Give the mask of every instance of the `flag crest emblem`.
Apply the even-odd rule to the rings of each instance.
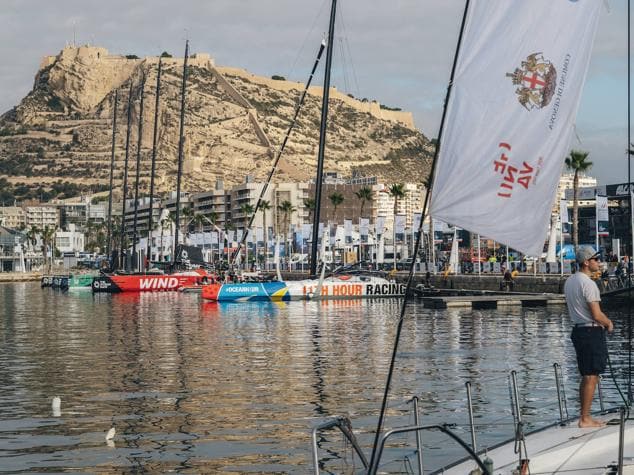
[[[507,73],[506,76],[511,78],[513,85],[518,86],[515,92],[517,94],[519,103],[529,111],[535,108],[541,109],[549,104],[555,92],[557,80],[557,71],[550,61],[544,58],[542,53],[533,53],[527,57],[513,73]]]

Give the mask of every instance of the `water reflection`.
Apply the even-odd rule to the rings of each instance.
[[[323,418],[337,414],[348,414],[353,420],[363,446],[371,444],[388,367],[399,308],[397,301],[374,301],[219,304],[200,301],[198,295],[171,293],[119,294],[61,293],[32,284],[0,285],[0,333],[3,343],[0,352],[0,467],[7,472],[66,470],[106,471],[253,472],[306,473],[310,468],[310,427]],[[574,410],[576,373],[565,308],[461,311],[426,310],[413,303],[405,322],[390,402],[387,426],[411,422],[410,407],[403,402],[414,394],[420,395],[424,422],[466,422],[464,381],[472,380],[477,421],[484,426],[483,446],[507,435],[505,426],[488,427],[489,422],[509,417],[507,374],[510,369],[518,370],[519,392],[529,398],[523,408],[531,424],[558,414],[556,406],[544,408],[542,396],[555,390],[551,362],[562,362],[569,389],[570,409]],[[333,473],[348,472],[341,441],[335,434],[325,434],[320,441],[325,454],[324,469]],[[426,461],[437,465],[455,452],[442,437],[426,437]],[[623,355],[626,349],[623,324],[611,339],[611,348]],[[52,418],[51,398],[61,397],[61,416]],[[105,434],[112,426],[117,429],[113,447],[106,444]],[[385,469],[397,473],[402,465]]]

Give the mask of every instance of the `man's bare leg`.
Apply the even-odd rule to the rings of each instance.
[[[590,414],[592,402],[598,379],[598,375],[586,375],[588,376],[583,376],[580,385],[581,414],[578,425],[580,428],[597,427],[601,427],[605,425],[603,422],[593,419]]]

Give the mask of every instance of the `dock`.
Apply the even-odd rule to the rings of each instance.
[[[458,308],[487,309],[495,309],[513,306],[524,307],[541,307],[559,305],[565,305],[565,297],[561,294],[550,294],[542,293],[538,294],[520,293],[495,293],[476,295],[452,295],[420,296],[424,307],[437,309]]]

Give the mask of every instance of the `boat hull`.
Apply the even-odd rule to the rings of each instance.
[[[274,301],[307,300],[315,298],[319,282],[316,278],[298,281],[215,284],[204,286],[201,294],[204,299],[215,301],[235,302],[246,301]],[[358,277],[342,276],[328,278],[323,281],[319,298],[331,300],[369,298],[387,298],[402,297],[405,292],[405,285],[375,277]]]
[[[93,292],[119,293],[120,292],[144,292],[177,291],[180,287],[192,286],[196,284],[200,284],[203,276],[199,274],[179,274],[157,275],[118,275],[104,275],[97,277],[93,280],[92,287]]]
[[[96,276],[89,274],[82,274],[78,275],[70,275],[68,282],[68,291],[90,291],[92,288],[93,281]]]

